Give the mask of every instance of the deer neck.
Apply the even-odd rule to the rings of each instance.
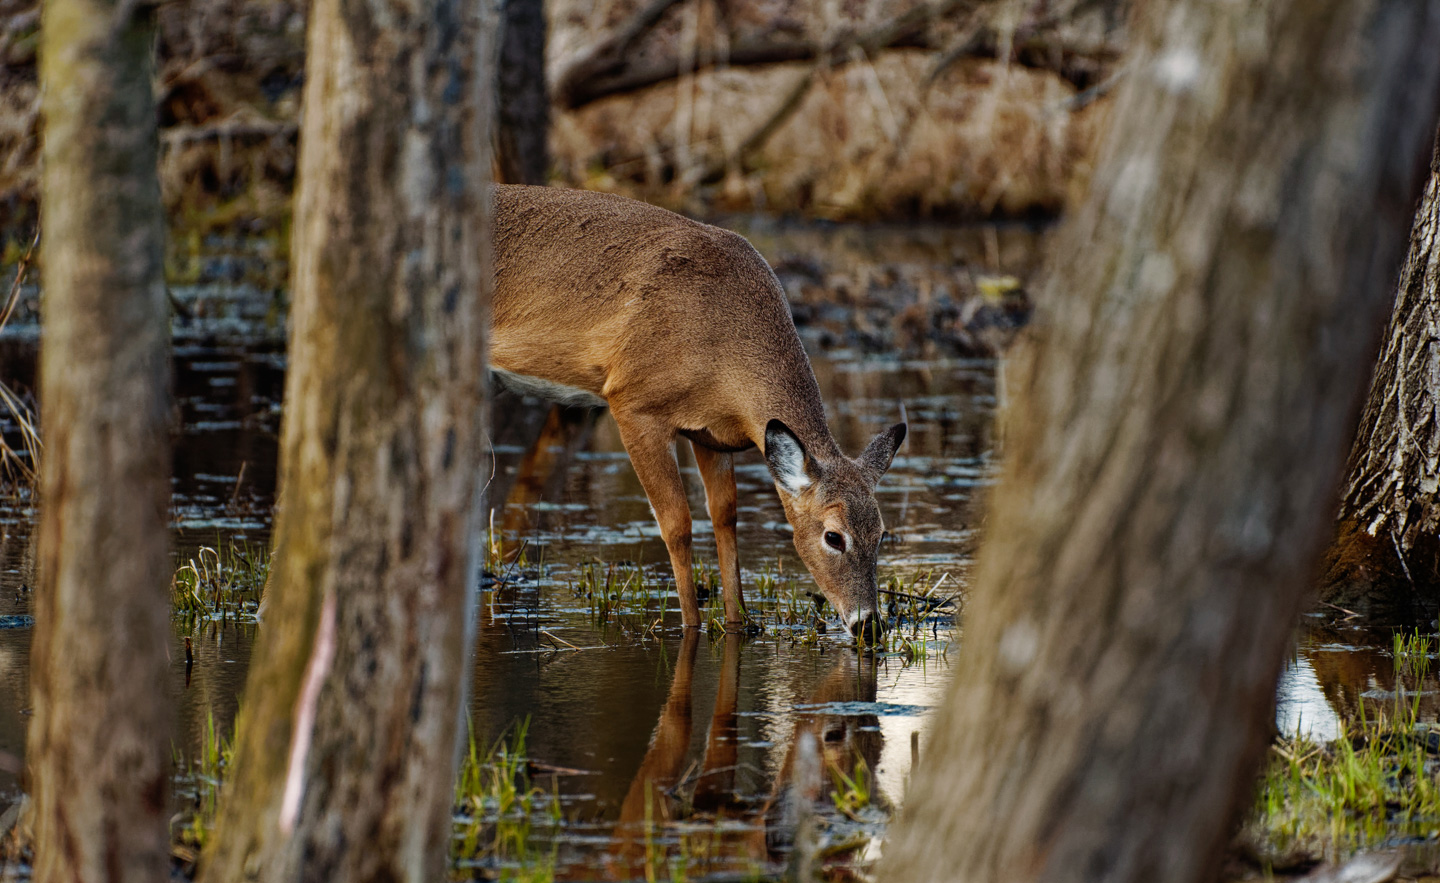
[[[820,463],[830,462],[843,456],[826,422],[823,404],[818,395],[810,396],[781,398],[757,415],[759,419],[752,421],[751,437],[760,451],[765,451],[765,428],[770,419],[779,419],[794,433],[804,448],[808,456]]]

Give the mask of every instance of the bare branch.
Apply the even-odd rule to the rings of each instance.
[[[960,8],[988,4],[994,0],[940,0],[934,3],[921,3],[867,31],[844,31],[824,41],[781,38],[768,35],[735,42],[725,59],[726,66],[739,67],[841,57],[855,46],[869,55],[894,46],[928,46],[927,26],[937,18],[944,18]],[[571,65],[557,80],[554,100],[571,110],[611,95],[620,94],[675,79],[680,75],[681,61],[678,57],[666,58],[644,65],[627,65],[625,55],[635,42],[652,27],[664,11],[655,7],[674,5],[675,0],[655,0],[618,32]],[[717,66],[717,60],[695,67],[695,72]]]
[[[640,38],[650,31],[667,11],[682,0],[653,0],[607,38],[603,39],[573,63],[556,81],[555,98],[561,105],[573,108],[594,100],[594,97],[577,101],[575,96],[581,93],[588,83],[623,68],[629,50]]]

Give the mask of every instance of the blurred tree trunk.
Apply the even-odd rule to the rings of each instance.
[[[1382,616],[1413,613],[1414,601],[1434,605],[1440,577],[1440,336],[1436,330],[1440,325],[1440,139],[1438,135],[1428,182],[1412,227],[1409,254],[1401,271],[1389,330],[1377,364],[1351,459],[1341,505],[1337,542],[1332,550],[1321,593],[1330,601]]]
[[[882,881],[1197,881],[1212,879],[1237,812],[1247,803],[1268,731],[1278,672],[1331,525],[1337,488],[1375,342],[1410,223],[1440,96],[1440,2],[1407,0],[1271,0],[1241,4],[1156,0],[1138,9],[1136,40],[1087,200],[1059,233],[1049,260],[1038,340],[1016,356],[1005,471],[994,497],[955,679],[886,850]]]
[[[312,7],[295,231],[294,301],[282,444],[281,501],[270,595],[238,726],[234,772],[202,870],[204,880],[432,881],[444,878],[476,587],[488,291],[488,132],[490,75],[479,2],[426,2],[378,9],[360,0],[321,0]]]
[[[156,113],[152,96],[151,21],[132,6],[103,0],[47,0],[43,10],[44,158],[43,343],[40,374],[43,439],[36,627],[32,652],[32,707],[27,751],[33,781],[36,881],[149,881],[167,878],[171,716],[166,693],[169,608],[168,516],[170,499],[169,316],[163,278],[163,226],[157,172]]]
[[[497,74],[497,93],[496,157],[500,180],[504,183],[542,185],[547,181],[550,164],[548,145],[550,107],[545,70],[547,26],[543,0],[502,0],[503,16]]]

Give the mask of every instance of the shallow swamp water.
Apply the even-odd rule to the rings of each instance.
[[[493,409],[490,478],[492,564],[482,578],[470,708],[473,750],[483,762],[472,798],[457,798],[456,876],[489,879],[746,879],[776,875],[800,853],[841,880],[879,855],[884,824],[928,742],[928,725],[959,647],[950,614],[961,607],[995,458],[996,359],[935,354],[913,359],[882,354],[823,323],[804,332],[838,442],[851,453],[903,413],[911,432],[877,493],[890,537],[881,560],[880,584],[954,603],[932,609],[897,595],[888,601],[899,627],[883,650],[858,653],[831,613],[816,604],[762,459],[754,451],[737,456],[741,561],[747,601],[764,625],[759,634],[682,636],[666,552],[609,415],[561,410],[502,394]],[[276,296],[248,281],[244,255],[218,258],[201,285],[175,289],[188,314],[177,321],[174,351],[176,409],[173,536],[176,564],[210,569],[263,560],[269,537],[285,361]],[[1304,626],[1277,693],[1277,729],[1330,741],[1368,705],[1399,690],[1422,697],[1423,720],[1436,720],[1435,676],[1412,684],[1396,677],[1390,635],[1317,622]],[[211,791],[194,761],[231,732],[257,628],[249,618],[228,614],[175,616],[170,647],[177,807],[186,815]],[[18,627],[0,628],[0,808],[18,799],[28,712],[29,629],[23,619],[0,619]],[[24,497],[0,501],[0,618],[29,616],[34,510]],[[926,234],[905,258],[908,263],[971,261],[998,273],[1024,273],[1026,244],[990,230],[978,237]],[[20,322],[0,335],[0,378],[33,390],[38,329]],[[701,584],[718,586],[702,485],[685,444],[679,455],[691,498]],[[816,285],[834,285],[836,263],[850,285],[878,260],[873,243],[804,271]],[[772,263],[821,246],[816,233],[749,230]],[[1381,832],[1383,838],[1424,838],[1437,819]],[[833,312],[849,303],[843,295],[811,312]]]

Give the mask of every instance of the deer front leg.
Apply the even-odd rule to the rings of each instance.
[[[701,624],[692,571],[692,535],[689,505],[674,452],[675,432],[657,422],[614,412],[624,446],[654,512],[672,563],[684,628],[699,628]]]
[[[733,454],[713,451],[698,444],[692,446],[706,492],[708,510],[715,535],[720,573],[724,594],[724,603],[727,626],[737,626],[744,622],[745,613],[738,560],[737,526],[737,492],[733,468]]]

